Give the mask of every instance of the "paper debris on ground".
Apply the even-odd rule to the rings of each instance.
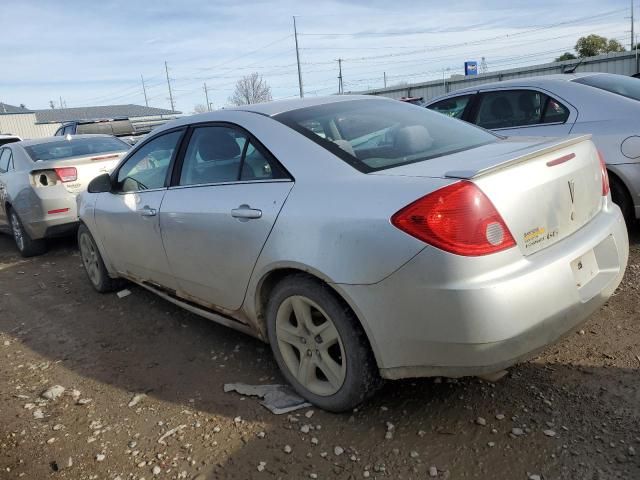
[[[234,391],[242,395],[262,397],[263,401],[260,403],[273,413],[277,415],[288,413],[299,409],[311,407],[311,404],[307,402],[289,387],[284,385],[249,385],[241,383],[225,384],[224,391],[229,392]]]
[[[118,298],[122,299],[130,295],[131,295],[131,291],[127,289],[123,289],[125,290],[118,291],[117,294]]]

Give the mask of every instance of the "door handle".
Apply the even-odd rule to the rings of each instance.
[[[157,214],[157,210],[146,205],[143,209],[139,210],[140,215],[143,216],[147,217],[156,216]]]
[[[258,209],[253,209],[248,205],[244,204],[236,208],[231,210],[232,217],[237,218],[242,220],[257,219],[262,218],[262,211]]]

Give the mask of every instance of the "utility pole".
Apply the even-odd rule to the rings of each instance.
[[[343,59],[339,58],[337,61],[339,66],[338,85],[338,91],[339,95],[344,93],[343,88],[343,84],[342,69],[341,67]]]
[[[64,107],[62,98],[60,95],[59,99],[60,103],[60,108],[63,109]]]
[[[148,108],[148,101],[144,79],[142,73],[141,75],[142,87],[145,100],[145,104]]]
[[[205,94],[207,109],[207,111],[211,111],[208,94],[208,90],[207,88],[206,81],[203,86]]]
[[[300,98],[304,97],[303,85],[302,80],[300,60],[299,53],[298,40],[296,24],[296,18],[297,17],[293,16],[293,22],[295,42],[296,53],[297,65],[299,85],[299,92]]]
[[[631,0],[631,50],[634,50],[634,42],[635,38],[634,29],[634,0]]]
[[[387,87],[387,83],[386,72],[383,72],[383,74],[384,88],[386,88]]]
[[[173,99],[170,81],[168,70],[167,62],[165,60],[165,65],[166,77],[168,86],[169,96],[171,107],[171,111],[175,111],[174,101]]]

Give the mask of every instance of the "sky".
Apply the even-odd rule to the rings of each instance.
[[[338,58],[342,58],[344,91],[357,91],[383,87],[385,73],[388,86],[405,82],[415,83],[463,73],[464,61],[485,59],[489,72],[549,62],[565,51],[572,51],[578,37],[593,33],[617,39],[630,48],[630,0],[465,0],[461,1],[355,0],[310,1],[272,0],[184,0],[176,1],[154,0],[2,0],[0,11],[0,102],[32,108],[48,108],[52,99],[59,108],[60,100],[68,107],[133,103],[144,105],[143,76],[150,107],[170,108],[165,66],[166,61],[176,109],[191,114],[197,105],[206,105],[204,87],[206,82],[212,109],[226,106],[237,79],[257,71],[270,86],[274,99],[299,96],[292,16],[296,16],[303,84],[306,96],[335,94],[338,88]],[[636,3],[636,15],[640,18],[640,4]]]

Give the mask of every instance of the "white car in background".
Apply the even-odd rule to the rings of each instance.
[[[426,104],[427,108],[470,122],[505,136],[560,136],[590,133],[606,164],[609,175],[612,198],[620,207],[627,221],[640,218],[640,80],[628,76],[600,73],[581,73],[552,75],[489,83],[467,88],[431,100]]]
[[[0,231],[11,233],[22,256],[27,257],[43,253],[46,248],[45,238],[73,233],[78,225],[76,197],[96,175],[111,171],[128,150],[129,145],[110,135],[70,135],[65,137],[53,137],[13,142],[0,147]]]

